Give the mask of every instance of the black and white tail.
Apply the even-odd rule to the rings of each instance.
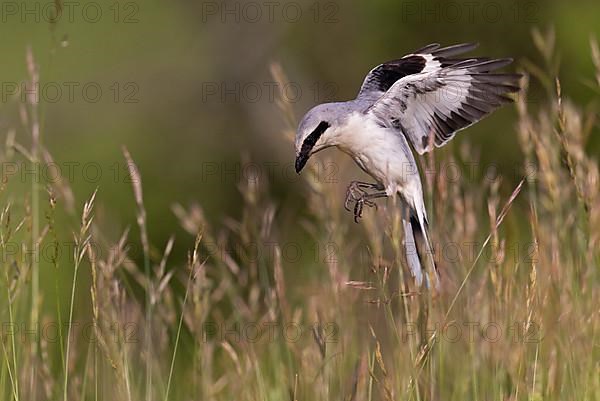
[[[416,207],[406,206],[402,216],[405,239],[406,257],[411,273],[415,280],[418,286],[422,286],[424,275],[427,288],[432,289],[439,290],[440,286],[440,282],[436,264],[434,258],[433,248],[430,241],[428,230],[428,225],[424,207],[414,208]]]

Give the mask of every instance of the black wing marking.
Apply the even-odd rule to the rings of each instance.
[[[439,65],[434,65],[427,71],[407,76],[395,82],[390,89],[366,111],[378,120],[381,125],[395,129],[407,137],[419,154],[429,151],[433,142],[438,147],[443,145],[453,138],[456,132],[469,126],[486,116],[504,104],[513,101],[506,94],[519,90],[518,82],[521,76],[517,74],[496,73],[492,72],[511,63],[512,59],[490,59],[484,58],[452,60],[438,57]],[[469,46],[460,45],[438,50],[434,49],[431,54],[453,55]]]
[[[389,90],[395,82],[407,76],[420,73],[436,67],[452,65],[467,59],[445,59],[472,50],[477,47],[477,44],[471,43],[465,43],[442,48],[437,44],[431,44],[399,59],[390,61],[379,65],[371,70],[365,79],[358,94],[357,98],[366,97],[379,97]]]
[[[400,59],[391,61],[380,65],[374,68],[367,76],[360,90],[359,97],[363,94],[372,93],[384,93],[398,80],[408,75],[419,73],[425,68],[426,60],[424,57],[417,55],[410,55]]]

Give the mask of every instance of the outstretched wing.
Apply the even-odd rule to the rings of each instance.
[[[456,132],[469,126],[483,118],[504,104],[513,101],[505,94],[518,91],[519,74],[494,73],[494,71],[511,63],[512,59],[492,59],[484,58],[462,59],[452,59],[448,57],[472,49],[472,45],[460,45],[439,49],[433,44],[418,51],[425,54],[411,55],[406,57],[422,57],[426,59],[425,67],[419,72],[403,76],[397,80],[365,112],[374,117],[383,126],[393,128],[404,134],[410,141],[417,152],[422,154],[432,149],[432,143],[439,147],[453,138]]]
[[[456,61],[447,59],[449,57],[473,50],[478,45],[473,43],[466,43],[444,48],[440,48],[440,44],[431,44],[399,59],[390,61],[379,65],[371,70],[367,75],[362,85],[357,98],[373,97],[378,98],[390,89],[396,81],[409,75],[416,74],[438,68],[449,62]]]

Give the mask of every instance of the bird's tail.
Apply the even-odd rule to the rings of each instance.
[[[425,276],[425,282],[428,289],[432,289],[439,290],[440,282],[436,264],[434,258],[433,248],[429,238],[428,225],[424,207],[416,207],[407,206],[404,211],[402,219],[405,236],[406,259],[412,275],[419,287],[423,282],[423,276]]]

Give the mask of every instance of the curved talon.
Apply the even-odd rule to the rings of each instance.
[[[364,201],[363,199],[360,199],[356,201],[354,209],[354,219],[355,223],[359,223],[359,221],[362,216],[362,212]]]

